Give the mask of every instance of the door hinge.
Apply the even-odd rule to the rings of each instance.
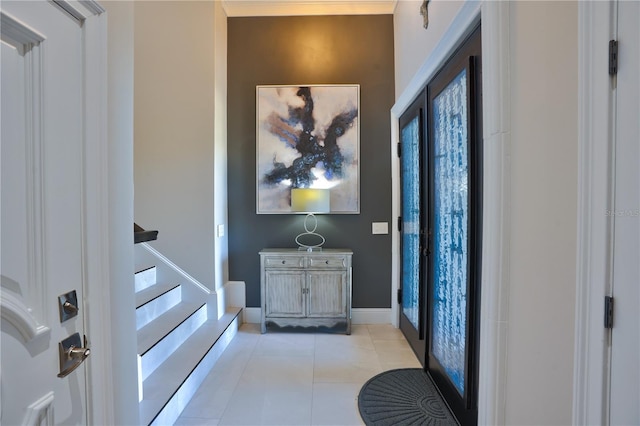
[[[397,226],[398,232],[402,232],[402,218],[400,215],[397,219]]]
[[[613,316],[614,302],[613,297],[609,296],[605,296],[604,305],[604,327],[607,329],[613,329]]]
[[[618,44],[617,40],[610,40],[609,45],[609,75],[613,76],[617,74],[618,64]]]
[[[398,142],[397,145],[397,155],[400,159],[402,151],[401,145],[401,142]]]
[[[402,290],[401,288],[397,290],[397,302],[398,304],[402,304]]]

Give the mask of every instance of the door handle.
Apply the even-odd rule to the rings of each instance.
[[[80,336],[77,332],[60,342],[59,341],[60,373],[56,376],[63,379],[81,365],[84,360],[90,355],[91,351],[87,346],[87,340],[85,335],[84,342],[84,348]]]

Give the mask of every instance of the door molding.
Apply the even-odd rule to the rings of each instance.
[[[42,110],[44,101],[42,92],[44,43],[45,37],[17,19],[0,11],[1,39],[15,48],[18,54],[24,58],[23,74],[24,78],[25,125],[24,129],[25,143],[25,175],[20,177],[25,180],[26,238],[26,263],[27,273],[26,282],[12,284],[10,278],[2,276],[2,291],[0,301],[2,320],[6,320],[18,330],[26,343],[39,336],[49,333],[50,329],[44,321],[47,317],[45,261],[45,242],[44,237],[46,229],[44,194],[43,168],[44,138],[42,133],[43,125]]]
[[[26,412],[23,424],[25,426],[52,426],[55,424],[54,419],[53,407],[54,397],[54,392],[49,392],[28,406]]]
[[[132,355],[127,351],[116,349],[118,342],[113,338],[112,295],[113,289],[111,265],[112,257],[110,245],[114,237],[111,232],[111,213],[114,207],[110,204],[109,187],[109,177],[120,166],[111,162],[108,140],[107,92],[107,17],[103,8],[96,2],[82,2],[83,9],[75,8],[81,12],[85,41],[83,48],[85,73],[84,90],[84,105],[85,121],[82,159],[83,163],[82,220],[82,235],[83,277],[86,312],[85,317],[87,336],[90,344],[99,349],[92,351],[91,362],[87,363],[87,421],[91,424],[115,424],[117,407],[114,396],[119,386],[130,386],[130,382],[124,384],[118,370],[114,366],[116,358]]]
[[[482,25],[483,84],[483,221],[481,302],[478,413],[478,424],[504,424],[506,400],[508,305],[510,278],[510,174],[510,75],[509,71],[510,55],[509,2],[484,2],[466,1],[437,45],[400,96],[391,110],[391,155],[395,157],[395,141],[399,140],[399,117],[449,56],[481,21]],[[392,218],[399,215],[400,190],[399,183],[399,166],[397,161],[392,161]],[[399,279],[399,258],[395,255],[392,259],[392,294],[391,300],[395,300]],[[392,303],[392,317],[394,326],[398,325],[399,311],[397,303]],[[399,249],[399,236],[395,231],[392,236],[392,252],[397,253]]]
[[[608,424],[608,377],[609,353],[608,336],[602,321],[604,296],[610,293],[612,267],[610,242],[614,217],[606,215],[605,208],[612,205],[612,162],[614,121],[611,113],[615,100],[608,73],[608,40],[615,38],[616,1],[602,2],[579,2],[578,7],[578,55],[579,59],[578,76],[579,91],[578,138],[578,181],[576,302],[573,401],[573,425]]]

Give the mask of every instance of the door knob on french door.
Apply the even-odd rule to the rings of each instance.
[[[60,368],[60,372],[57,376],[60,378],[64,378],[76,369],[89,356],[91,352],[90,348],[86,347],[86,335],[85,337],[84,348],[79,333],[75,333],[59,343]]]

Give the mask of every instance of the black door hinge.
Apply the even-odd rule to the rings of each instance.
[[[607,329],[613,329],[613,316],[614,302],[613,297],[609,296],[605,296],[604,305],[604,327]]]
[[[397,302],[398,304],[402,304],[402,290],[401,288],[397,290]]]
[[[397,219],[397,226],[398,232],[402,232],[402,218],[400,215]]]
[[[610,40],[609,45],[609,75],[613,76],[617,74],[618,64],[618,42],[615,40]]]
[[[398,142],[397,145],[397,155],[400,159],[402,151],[401,145],[401,142]]]

